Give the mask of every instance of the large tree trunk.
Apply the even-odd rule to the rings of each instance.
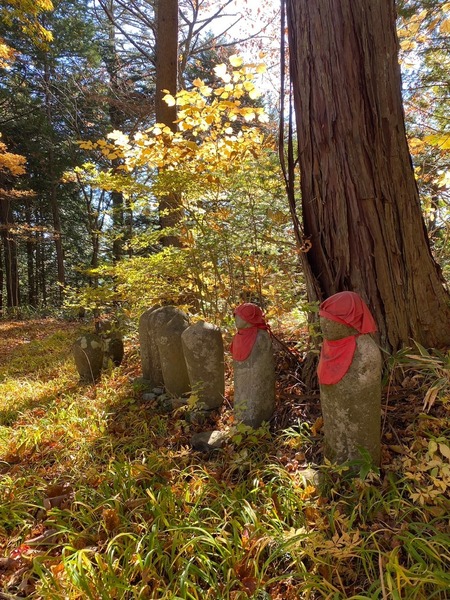
[[[169,91],[174,97],[177,91],[178,39],[178,0],[157,0],[156,5],[156,86],[155,105],[155,119],[157,123],[162,123],[169,127],[172,131],[176,131],[176,106],[169,106],[162,98],[167,94],[163,90]],[[182,212],[180,199],[178,195],[173,193],[168,193],[159,197],[160,224],[162,229],[175,227],[180,220]],[[162,241],[164,245],[180,245],[179,237],[171,234],[164,237]]]
[[[174,96],[177,90],[178,38],[178,0],[157,0],[156,5],[156,92],[155,100],[156,122],[163,123],[175,131],[176,127],[175,123],[176,117],[176,106],[169,106],[162,98],[167,94],[162,90],[167,90]]]
[[[291,76],[293,82],[297,124],[304,232],[312,244],[307,259],[324,298],[344,289],[355,291],[367,301],[378,323],[382,346],[394,351],[413,339],[428,347],[450,345],[450,305],[440,271],[432,257],[423,220],[405,133],[395,20],[395,0],[286,0],[289,31]]]

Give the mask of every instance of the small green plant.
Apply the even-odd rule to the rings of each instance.
[[[260,427],[256,429],[243,423],[239,423],[233,427],[231,434],[231,441],[238,447],[249,445],[254,446],[265,440],[270,439],[271,436],[268,423],[263,423]]]

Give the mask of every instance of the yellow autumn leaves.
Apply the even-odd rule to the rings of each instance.
[[[9,68],[11,64],[14,60],[15,55],[15,51],[9,46],[0,38],[0,68]]]
[[[439,7],[439,11],[431,12],[431,9],[425,9],[412,15],[408,20],[404,20],[397,33],[400,40],[400,47],[402,51],[407,52],[411,51],[417,48],[418,44],[426,42],[433,32],[438,31],[441,36],[446,36],[450,34],[450,2],[445,2]]]
[[[208,174],[217,170],[227,170],[233,165],[242,165],[247,157],[254,157],[264,149],[266,137],[260,125],[269,121],[264,109],[253,102],[261,95],[254,82],[256,75],[265,72],[265,65],[245,65],[242,57],[234,55],[229,58],[229,65],[219,64],[214,69],[219,85],[213,88],[199,78],[194,79],[192,89],[180,91],[174,96],[166,91],[164,99],[168,105],[177,105],[177,131],[173,132],[167,125],[159,123],[131,137],[117,130],[108,135],[108,140],[80,142],[80,146],[86,150],[97,149],[108,159],[122,159],[119,169],[130,172],[139,167],[155,168],[168,170],[183,169],[193,175]]]
[[[53,10],[53,4],[51,0],[8,0],[0,4],[0,18],[6,25],[10,25],[15,21],[19,23],[24,34],[30,38],[37,47],[46,48],[48,43],[53,39],[52,33],[40,24],[38,17],[40,13]],[[0,46],[4,43],[0,39]]]
[[[435,133],[433,134],[426,135],[422,138],[414,137],[408,140],[410,151],[413,156],[419,155],[431,147],[432,147],[443,155],[448,153],[450,150],[450,135],[447,133]],[[438,170],[434,175],[437,186],[449,189],[450,185],[450,171],[446,170]],[[416,167],[416,177],[421,173],[420,167]]]

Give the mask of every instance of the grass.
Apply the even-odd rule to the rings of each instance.
[[[173,415],[159,414],[152,403],[144,403],[130,381],[139,374],[136,355],[129,344],[126,364],[104,375],[96,387],[79,387],[69,348],[77,335],[74,324],[35,322],[0,325],[0,333],[10,340],[9,360],[0,360],[0,541],[3,557],[0,561],[1,598],[207,600],[381,599],[448,600],[450,586],[449,485],[449,413],[445,399],[436,398],[428,413],[422,412],[425,390],[390,385],[384,427],[382,471],[377,474],[360,465],[360,477],[352,478],[347,467],[319,466],[321,484],[314,483],[303,474],[309,460],[322,463],[320,422],[315,401],[306,402],[285,373],[278,422],[287,422],[283,411],[290,410],[290,426],[253,433],[239,429],[230,444],[209,458],[189,450],[189,438],[199,427],[186,421],[182,409]],[[219,417],[219,427],[230,425],[229,407]],[[19,343],[26,336],[31,342]]]

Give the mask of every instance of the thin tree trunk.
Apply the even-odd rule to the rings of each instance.
[[[11,308],[19,306],[20,302],[16,241],[13,232],[12,234],[13,217],[10,199],[4,196],[0,197],[0,235],[2,240],[4,255],[4,278],[6,289],[6,295],[7,307]]]
[[[121,90],[121,85],[119,73],[120,69],[120,59],[118,55],[116,44],[116,35],[114,21],[114,0],[109,0],[108,6],[107,10],[110,16],[111,20],[108,25],[108,54],[106,57],[106,66],[109,77],[109,107],[108,107],[111,126],[114,130],[123,131],[125,120],[124,109],[120,106],[123,101]],[[123,255],[124,227],[124,200],[123,193],[119,191],[111,191],[112,215],[112,232],[113,236],[112,249],[113,262],[119,262]],[[113,171],[116,171],[121,162],[113,159],[111,164]]]
[[[54,232],[54,239],[57,263],[57,277],[59,290],[58,291],[58,297],[60,304],[62,301],[63,293],[65,285],[65,275],[64,252],[62,237],[62,230],[59,207],[57,199],[57,183],[53,180],[50,190],[50,200],[52,213]]]
[[[422,215],[405,133],[395,20],[395,0],[287,0],[291,74],[294,90],[300,163],[304,233],[312,245],[306,257],[324,298],[341,290],[357,291],[368,303],[378,323],[382,345],[393,351],[414,339],[428,347],[450,345],[450,304],[440,271],[432,257]]]
[[[177,90],[178,64],[178,0],[157,0],[156,5],[156,79],[155,114],[156,122],[168,126],[172,131],[176,131],[176,105],[170,106],[162,99],[166,94],[165,90],[174,96]],[[168,193],[159,197],[160,224],[162,229],[176,227],[180,220],[182,215],[181,199],[176,193]],[[169,234],[162,239],[163,245],[168,246],[172,245],[181,246],[179,237],[173,234]]]
[[[36,237],[37,237],[36,252],[36,265],[37,287],[37,296],[39,300],[39,286],[40,288],[40,295],[43,306],[47,305],[47,283],[46,279],[45,256],[45,240],[42,231],[38,231]],[[38,225],[43,223],[44,221],[41,211],[37,217]]]
[[[36,288],[35,265],[34,253],[35,249],[34,237],[32,223],[32,213],[29,199],[28,201],[27,199],[25,207],[25,216],[28,229],[26,241],[27,269],[28,299],[28,304],[33,307],[37,306]]]
[[[112,250],[113,262],[116,263],[123,257],[123,226],[124,222],[123,217],[123,193],[114,191],[115,192],[111,192],[113,223],[113,235]]]
[[[130,259],[133,255],[132,247],[129,242],[131,241],[133,234],[133,209],[128,198],[125,202],[124,227],[124,241],[127,247],[127,254]]]
[[[4,279],[4,270],[3,249],[3,245],[2,240],[0,235],[0,316],[4,315],[3,314],[3,299]]]
[[[55,245],[57,269],[58,293],[58,297],[59,303],[61,303],[65,284],[65,276],[64,251],[62,237],[62,230],[59,205],[58,202],[58,182],[53,169],[55,162],[53,126],[52,99],[50,88],[51,74],[51,69],[47,59],[44,66],[45,96],[46,115],[51,138],[48,141],[48,146],[49,188],[48,192],[52,215],[54,233],[53,237]]]

